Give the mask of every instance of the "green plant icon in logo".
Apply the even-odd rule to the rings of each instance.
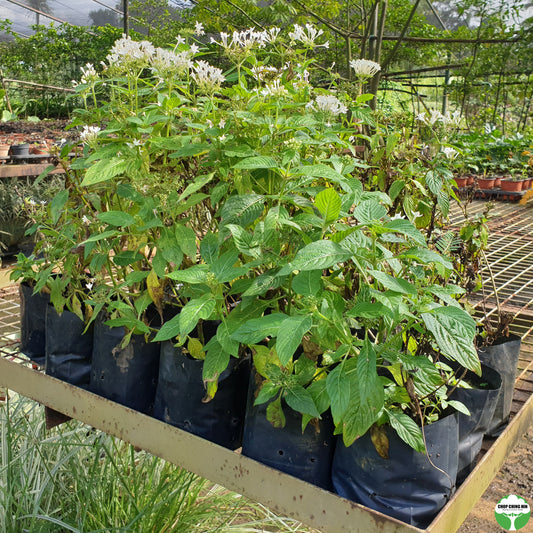
[[[531,513],[530,506],[524,498],[514,495],[508,495],[500,500],[495,507],[495,514],[496,520],[501,527],[510,531],[516,531],[522,528],[528,523]]]

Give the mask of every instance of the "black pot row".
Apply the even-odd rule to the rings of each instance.
[[[286,423],[283,429],[274,428],[266,418],[267,404],[254,405],[258,382],[249,357],[240,359],[232,358],[228,367],[221,375],[216,396],[208,402],[202,376],[203,362],[191,358],[170,342],[146,343],[143,335],[133,335],[127,346],[121,346],[125,333],[124,328],[110,328],[97,318],[93,330],[84,332],[83,322],[68,310],[58,315],[46,296],[31,294],[31,288],[21,285],[21,351],[44,366],[46,373],[166,422],[228,448],[235,449],[241,446],[244,455],[371,508],[419,527],[427,526],[474,467],[484,435],[497,436],[508,423],[521,338],[513,337],[478,352],[483,364],[482,388],[456,389],[452,398],[464,402],[473,416],[454,413],[424,428],[428,456],[417,452],[405,444],[392,429],[386,428],[389,445],[387,460],[379,455],[368,432],[346,448],[341,437],[334,437],[334,424],[328,411],[321,420],[309,423],[302,433],[302,416],[288,408],[284,410]]]

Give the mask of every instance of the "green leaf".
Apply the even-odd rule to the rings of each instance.
[[[383,285],[386,289],[403,294],[414,296],[417,294],[416,287],[408,281],[398,278],[396,278],[384,272],[379,271],[375,270],[368,270],[369,274],[371,275]]]
[[[426,183],[431,192],[435,195],[438,195],[443,185],[443,180],[441,176],[437,171],[429,170],[426,175],[425,178]]]
[[[350,317],[371,319],[384,317],[387,316],[393,318],[393,312],[387,307],[383,304],[379,302],[360,302],[355,305],[346,315]]]
[[[257,246],[252,246],[252,242],[254,239],[253,235],[249,233],[242,227],[234,224],[227,224],[225,228],[228,228],[232,234],[235,244],[238,250],[245,254],[255,258],[259,257],[261,253],[260,247],[256,245]]]
[[[128,213],[120,211],[108,211],[97,214],[98,219],[107,224],[118,227],[122,226],[126,227],[135,223],[134,217]]]
[[[242,227],[245,227],[255,221],[261,214],[264,208],[264,197],[256,194],[243,194],[245,195],[231,196],[225,203],[220,212],[221,219],[222,218],[223,225],[237,223]]]
[[[419,244],[424,245],[426,244],[426,240],[424,236],[409,220],[405,219],[394,219],[383,225],[387,230],[405,235],[409,237],[414,241]]]
[[[352,254],[337,243],[327,240],[322,240],[311,243],[298,251],[293,261],[279,272],[279,275],[284,275],[289,273],[294,270],[302,271],[321,270],[331,267],[340,262],[346,261]]]
[[[176,158],[197,156],[207,152],[208,150],[212,148],[212,145],[205,143],[192,143],[178,149],[174,152],[169,155],[170,158]]]
[[[320,418],[320,413],[319,413],[311,395],[304,387],[297,385],[293,385],[284,391],[284,398],[289,407],[302,414],[307,414],[315,418]]]
[[[104,159],[99,161],[87,169],[85,176],[82,182],[82,186],[88,186],[111,180],[116,176],[125,172],[127,164],[127,160],[122,157],[113,157],[109,159]]]
[[[276,349],[280,362],[284,367],[288,364],[301,342],[304,335],[312,327],[312,320],[311,316],[292,316],[287,318],[281,323],[277,334]]]
[[[280,279],[277,275],[277,270],[272,270],[264,273],[253,279],[252,283],[246,290],[243,294],[243,296],[257,296],[265,293],[269,290],[279,287],[280,283]]]
[[[177,200],[179,202],[183,201],[187,197],[196,192],[210,182],[214,176],[214,172],[210,174],[196,177],[193,183],[190,183],[180,195]]]
[[[287,315],[280,313],[274,313],[258,318],[249,320],[232,335],[232,338],[246,344],[255,344],[270,336],[276,336],[281,324],[287,317]]]
[[[199,298],[191,300],[182,308],[180,315],[180,336],[182,339],[194,329],[200,319],[208,319],[214,311],[216,302],[211,294],[205,294]]]
[[[298,273],[292,280],[291,286],[295,293],[305,296],[314,296],[322,289],[322,274],[320,270],[311,270],[309,271],[303,271]]]
[[[164,322],[160,329],[157,333],[153,342],[169,340],[178,336],[180,331],[180,315],[178,314],[168,321]]]
[[[256,398],[255,397],[254,405],[259,405],[264,403],[268,401],[276,395],[280,389],[280,385],[275,385],[268,381],[264,381],[262,386]]]
[[[113,263],[119,266],[124,267],[132,264],[136,262],[141,261],[144,257],[143,255],[135,251],[126,250],[119,253],[112,257]]]
[[[60,217],[63,209],[69,197],[69,192],[66,188],[56,194],[52,200],[50,204],[50,213],[53,223],[56,224]]]
[[[180,225],[176,225],[175,228],[176,240],[183,253],[192,259],[196,260],[197,251],[196,240],[196,235],[194,231],[190,228],[186,226]]]
[[[208,349],[204,360],[202,377],[204,381],[216,381],[220,375],[227,367],[231,356],[225,351],[219,347],[213,345],[212,349]]]
[[[249,169],[272,168],[277,168],[278,164],[274,158],[267,156],[253,156],[240,161],[236,164],[235,164],[233,168],[242,169]]]
[[[417,451],[423,453],[425,452],[425,447],[421,429],[409,416],[403,413],[399,413],[388,411],[389,421],[392,427],[403,441]]]
[[[238,260],[238,252],[229,251],[225,253],[213,263],[212,262],[211,269],[213,274],[219,283],[223,283],[231,281],[242,275],[248,271],[248,267],[235,267],[234,265]]]
[[[167,276],[169,278],[178,281],[191,284],[200,284],[205,283],[207,279],[207,275],[210,269],[208,265],[199,264],[191,266],[187,269],[181,270],[176,270],[168,273]]]
[[[405,182],[404,180],[396,179],[392,184],[389,189],[388,194],[392,201],[394,201],[405,187]]]
[[[215,261],[218,256],[218,251],[219,247],[217,235],[210,232],[205,235],[202,239],[200,243],[200,254],[202,258],[207,264],[211,264]]]
[[[422,318],[427,328],[434,336],[438,346],[444,355],[448,357],[480,375],[481,371],[480,361],[474,346],[474,339],[476,332],[475,320],[462,308],[451,306],[434,308],[430,313],[423,313]]]
[[[447,259],[439,253],[429,249],[421,247],[415,247],[406,251],[399,255],[399,257],[406,257],[414,259],[419,262],[425,264],[433,263],[442,265],[445,269],[452,269],[453,267],[452,263]]]
[[[317,194],[315,201],[315,205],[324,218],[324,224],[329,225],[337,220],[340,214],[342,202],[340,197],[336,191],[331,188],[326,188]]]
[[[93,242],[95,242],[106,239],[110,237],[114,237],[120,234],[121,233],[117,230],[108,230],[91,236],[82,243],[83,244]]]
[[[387,209],[381,204],[374,200],[364,200],[355,208],[353,214],[358,221],[363,224],[368,224],[380,219],[387,214]]]
[[[331,404],[331,410],[334,421],[336,425],[341,421],[348,407],[350,398],[350,380],[347,372],[355,366],[355,359],[350,359],[343,364],[339,364],[329,373],[326,379],[326,388]]]

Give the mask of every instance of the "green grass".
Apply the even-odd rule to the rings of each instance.
[[[74,421],[46,432],[43,408],[32,401],[13,395],[4,403],[0,403],[0,531],[4,533],[87,532],[174,532],[185,533],[230,532],[237,533],[310,531],[294,520],[277,517],[265,508],[148,453],[136,450],[126,443]]]

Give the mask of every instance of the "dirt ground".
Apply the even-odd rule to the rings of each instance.
[[[520,440],[490,485],[458,531],[458,533],[492,533],[504,531],[496,522],[494,512],[495,507],[500,499],[511,494],[523,497],[533,508],[533,427],[530,427],[527,433]],[[529,523],[519,531],[522,533],[533,533],[533,519],[530,519]]]

